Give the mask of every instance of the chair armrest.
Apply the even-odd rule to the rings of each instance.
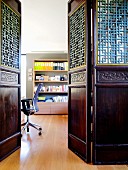
[[[29,101],[32,101],[34,99],[30,98],[25,98],[27,99],[21,99],[21,103],[22,101],[24,102],[27,101],[25,102]]]

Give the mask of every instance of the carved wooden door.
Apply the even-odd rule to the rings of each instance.
[[[107,164],[128,163],[128,0],[93,0],[93,47],[94,69],[94,97],[93,122],[94,124],[93,129],[94,133],[93,150],[93,163],[98,164]]]
[[[20,39],[21,17],[21,5],[20,1],[16,0],[4,0],[2,1],[0,0],[0,17],[1,15],[0,26],[1,24],[0,30],[1,34],[0,35],[0,68],[0,161],[6,157],[17,149],[21,146],[21,121],[20,100]]]
[[[80,157],[87,162],[90,162],[91,158],[91,124],[90,126],[91,120],[91,76],[90,72],[91,68],[91,28],[90,30],[91,18],[90,1],[80,0],[70,0],[68,3],[68,17],[69,39],[69,57],[68,55],[69,61],[69,93],[68,112],[69,110],[68,117],[68,145],[69,149],[70,149]]]

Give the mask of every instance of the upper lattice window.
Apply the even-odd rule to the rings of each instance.
[[[128,1],[126,0],[98,0],[98,54],[97,63],[100,64],[128,64]]]
[[[69,15],[69,44],[70,52],[69,50],[70,56],[70,61],[69,66],[70,64],[70,69],[82,66],[83,65],[85,65],[85,8],[84,4],[78,8],[70,17]]]
[[[19,48],[20,30],[20,19],[18,15],[10,8],[3,2],[1,2],[1,12],[2,22],[1,43],[1,63],[2,65],[14,68],[19,69]]]

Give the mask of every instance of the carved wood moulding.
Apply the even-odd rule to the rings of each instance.
[[[97,82],[128,82],[128,71],[122,71],[124,72],[120,71],[97,71]]]
[[[0,82],[3,83],[1,82],[5,83],[18,84],[18,74],[14,73],[12,73],[4,71],[0,71]]]
[[[80,72],[71,74],[71,83],[77,83],[86,82],[86,71],[82,71],[84,72]]]

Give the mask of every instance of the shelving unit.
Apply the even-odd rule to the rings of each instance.
[[[36,59],[34,60],[33,69],[33,95],[36,90],[37,86],[39,83],[43,83],[43,85],[42,89],[39,94],[38,100],[39,112],[36,114],[68,114],[68,89],[67,85],[68,81],[67,73],[68,69],[68,63],[66,59]]]

